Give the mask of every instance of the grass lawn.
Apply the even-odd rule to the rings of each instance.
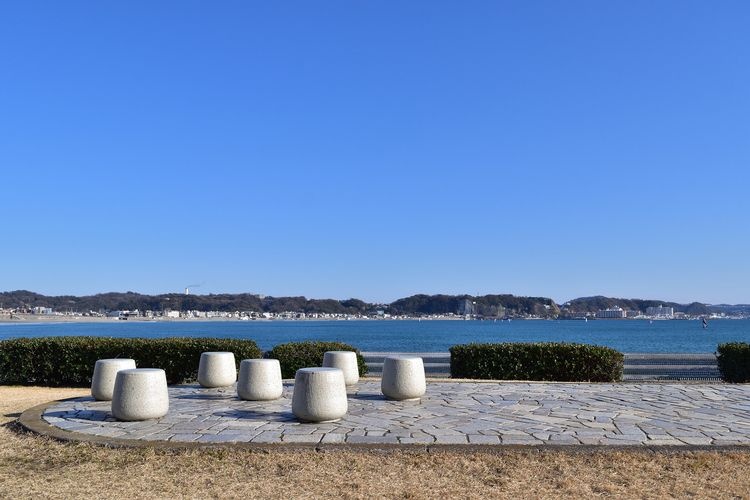
[[[605,496],[651,498],[678,497],[750,498],[750,452],[702,452],[654,453],[611,451],[581,452],[508,450],[494,453],[338,452],[319,453],[312,451],[277,452],[267,453],[243,450],[156,451],[148,449],[111,449],[85,444],[66,444],[19,432],[13,422],[20,412],[30,407],[50,400],[88,394],[87,390],[0,386],[0,498],[65,498],[89,496],[118,498],[213,497],[261,497],[312,498],[321,497],[468,498],[509,497],[544,498]]]

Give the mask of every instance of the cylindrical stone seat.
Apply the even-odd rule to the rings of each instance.
[[[241,361],[237,389],[238,396],[244,400],[258,401],[278,399],[282,394],[283,390],[281,370],[279,360],[275,359],[246,359]]]
[[[346,387],[342,370],[337,368],[319,367],[321,368],[303,368],[296,371],[292,402],[292,411],[297,418],[305,422],[330,422],[337,421],[346,414],[348,407]]]
[[[96,361],[92,377],[91,392],[94,399],[101,401],[111,401],[117,372],[124,369],[132,369],[136,368],[136,362],[132,359],[121,358],[123,359],[101,359]]]
[[[165,371],[161,369],[143,368],[139,369],[128,369],[118,371],[116,376],[111,407],[113,416],[119,420],[130,421],[148,420],[165,416],[169,408],[169,401]]]
[[[322,366],[327,367],[338,368],[342,370],[346,386],[347,385],[355,385],[359,380],[359,371],[357,361],[356,353],[352,351],[329,351],[324,353],[323,363]]]
[[[420,398],[426,393],[426,382],[423,361],[421,357],[403,356],[385,357],[382,371],[381,388],[383,393],[387,398],[397,400],[415,400]]]
[[[231,352],[202,352],[200,360],[198,374],[198,381],[201,386],[209,388],[223,387],[232,385],[237,379],[236,367],[234,354]]]

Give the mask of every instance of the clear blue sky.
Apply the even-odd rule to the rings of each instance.
[[[4,2],[0,13],[0,290],[28,289],[47,294],[89,294],[107,291],[170,292],[201,282],[195,293],[243,292],[388,301],[415,293],[502,293],[549,296],[559,301],[595,294],[686,301],[750,303],[750,3],[743,1],[534,1],[470,2]]]

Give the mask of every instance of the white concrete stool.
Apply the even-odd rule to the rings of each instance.
[[[352,351],[329,351],[324,353],[323,363],[322,366],[327,367],[338,368],[342,370],[344,375],[345,385],[351,385],[356,384],[359,380],[359,371],[357,361],[356,353]]]
[[[296,371],[292,402],[292,410],[294,415],[303,422],[333,422],[338,420],[346,414],[348,407],[346,389],[343,372],[337,368],[303,368]]]
[[[200,360],[198,374],[198,381],[201,386],[210,388],[230,386],[237,380],[237,374],[234,354],[231,352],[202,352]]]
[[[132,369],[136,368],[135,360],[122,358],[123,359],[101,359],[96,361],[92,377],[91,394],[96,400],[103,401],[111,401],[117,372],[124,369]]]
[[[119,420],[130,421],[153,419],[165,416],[168,412],[169,404],[166,375],[163,369],[142,368],[121,370],[116,375],[111,407],[113,416]]]
[[[421,357],[399,356],[392,356],[390,357],[385,357],[382,371],[381,388],[384,395],[389,399],[402,400],[414,400],[418,399],[426,393],[426,382],[423,361]]]
[[[238,395],[241,399],[255,401],[278,399],[282,394],[283,390],[281,370],[279,360],[275,359],[246,359],[241,361],[240,366],[237,390]]]

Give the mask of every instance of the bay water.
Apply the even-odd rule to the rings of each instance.
[[[452,345],[474,342],[572,342],[608,346],[626,353],[714,353],[719,343],[734,341],[750,342],[750,320],[710,320],[708,328],[703,330],[700,321],[678,320],[655,321],[637,320],[558,321],[554,320],[477,321],[403,320],[301,321],[180,321],[138,321],[62,323],[0,323],[0,340],[22,337],[57,336],[91,336],[159,338],[176,336],[251,339],[257,342],[261,349],[268,350],[280,343],[308,340],[341,341],[352,345],[363,351],[404,352],[447,352]]]

